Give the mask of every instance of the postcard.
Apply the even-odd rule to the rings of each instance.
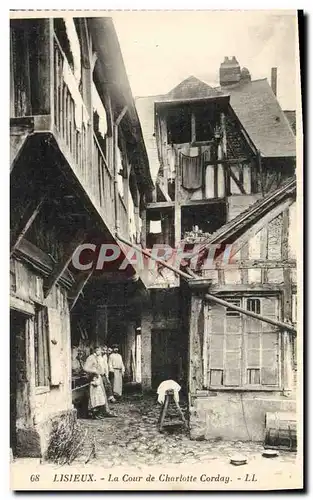
[[[11,11],[10,18],[10,459],[12,491],[58,490],[113,491],[247,491],[303,489],[302,334],[302,256],[303,144],[299,34],[300,12],[288,10],[116,11]]]

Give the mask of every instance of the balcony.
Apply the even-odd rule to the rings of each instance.
[[[109,163],[93,130],[90,112],[82,97],[79,86],[64,52],[53,28],[53,20],[36,20],[37,37],[35,47],[24,52],[24,59],[19,55],[22,48],[18,47],[13,52],[15,59],[11,65],[11,113],[10,128],[11,150],[11,168],[12,170],[28,141],[37,140],[36,145],[40,146],[40,137],[44,140],[48,139],[65,160],[67,172],[101,217],[110,232],[114,235],[115,225],[115,209],[113,165]],[[122,236],[129,238],[127,210],[122,199],[118,194],[116,205],[119,222],[119,231]],[[19,25],[15,28],[19,37],[22,30]],[[61,161],[55,163],[60,167]],[[109,147],[113,148],[113,141]],[[26,79],[30,84],[25,84]]]

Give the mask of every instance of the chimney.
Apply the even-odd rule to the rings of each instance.
[[[271,67],[271,87],[275,96],[277,96],[277,67],[273,67],[272,69]]]
[[[243,67],[241,71],[241,81],[247,82],[251,81],[251,75],[248,69],[244,67]]]
[[[230,59],[226,56],[220,66],[219,73],[220,81],[220,85],[223,86],[234,84],[240,81],[241,73],[239,64],[235,56]]]

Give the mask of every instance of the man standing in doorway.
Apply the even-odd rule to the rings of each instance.
[[[113,384],[113,393],[115,397],[119,398],[122,396],[122,392],[123,378],[125,371],[125,369],[121,354],[119,352],[119,347],[115,344],[113,347],[113,353],[109,357],[109,362],[108,360],[109,367],[109,371],[114,373]]]

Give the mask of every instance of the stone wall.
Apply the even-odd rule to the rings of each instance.
[[[203,396],[199,395],[195,397],[191,396],[190,407],[190,431],[191,439],[215,439],[249,441],[263,441],[265,436],[265,414],[268,412],[296,412],[296,404],[295,400],[271,393],[267,394],[263,392],[258,393],[246,392],[230,392],[220,393],[203,391]]]
[[[59,286],[54,286],[48,297],[44,300],[43,289],[43,280],[41,276],[33,271],[31,267],[18,260],[13,262],[16,281],[16,285],[11,292],[11,307],[20,312],[26,314],[25,319],[26,330],[25,339],[25,362],[26,368],[25,387],[23,399],[20,403],[26,408],[25,412],[18,412],[16,423],[17,444],[16,455],[21,456],[41,456],[45,449],[49,434],[49,424],[51,417],[73,411],[71,385],[71,345],[70,316],[66,290]],[[50,387],[37,387],[35,376],[35,305],[41,305],[47,307],[49,327],[48,343],[50,370]]]

